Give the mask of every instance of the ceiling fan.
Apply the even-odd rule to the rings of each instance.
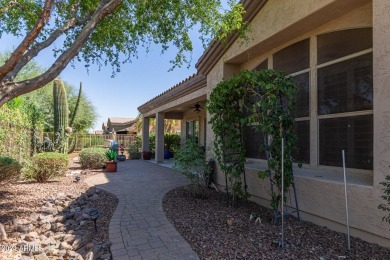
[[[203,108],[201,106],[198,102],[192,107],[189,107],[194,109],[194,112],[198,113],[202,110],[199,110]]]

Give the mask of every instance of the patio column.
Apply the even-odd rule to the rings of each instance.
[[[181,145],[183,145],[186,139],[186,120],[181,120]]]
[[[149,136],[149,117],[143,117],[142,120],[142,151],[150,152]]]
[[[156,162],[161,163],[164,161],[164,113],[156,113],[156,132],[155,151],[155,158]]]

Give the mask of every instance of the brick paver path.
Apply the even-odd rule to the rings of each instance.
[[[164,194],[175,187],[187,184],[187,180],[179,174],[174,174],[172,170],[149,162],[138,160],[130,160],[123,162],[118,162],[118,172],[114,173],[98,174],[87,179],[87,183],[106,190],[118,196],[119,202],[114,214],[110,222],[109,231],[109,238],[112,243],[111,249],[112,255],[114,260],[127,259],[199,259],[196,254],[168,220],[163,212],[162,201]]]

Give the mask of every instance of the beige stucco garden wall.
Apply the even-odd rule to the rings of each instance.
[[[377,209],[378,205],[383,202],[380,198],[382,192],[379,182],[384,180],[385,176],[390,174],[389,168],[390,162],[390,86],[390,24],[390,0],[380,0],[369,1],[361,0],[304,0],[294,1],[274,0],[268,2],[251,23],[250,41],[243,45],[237,42],[232,45],[207,75],[207,94],[209,95],[217,83],[243,68],[252,69],[264,59],[269,58],[271,54],[299,40],[311,37],[312,42],[317,34],[341,29],[373,26],[374,94],[374,169],[370,174],[371,182],[362,184],[349,184],[348,188],[351,234],[382,245],[390,247],[390,237],[389,224],[382,222],[383,212]],[[308,167],[314,172],[312,177],[296,177],[296,185],[299,204],[303,219],[340,231],[345,232],[345,212],[343,182],[337,180],[315,179],[315,173],[318,168],[316,140],[312,140],[311,158],[315,158]],[[258,169],[248,164],[247,171],[248,191],[253,195],[252,199],[264,205],[269,206],[269,181],[258,180],[257,173]],[[207,143],[210,147],[214,138],[210,125],[207,125]],[[218,173],[214,181],[220,185],[224,185],[225,181],[223,174]],[[314,116],[311,120],[311,130],[316,131],[317,120]],[[334,169],[337,173],[341,170]]]

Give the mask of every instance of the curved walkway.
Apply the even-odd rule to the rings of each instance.
[[[112,243],[111,249],[112,255],[114,260],[126,259],[198,259],[197,255],[171,224],[165,216],[162,206],[162,199],[166,192],[178,186],[188,184],[188,182],[182,175],[174,174],[171,169],[149,162],[138,160],[130,160],[123,162],[118,162],[118,172],[114,173],[99,174],[91,177],[86,180],[88,185],[104,189],[114,194],[118,197],[119,201],[118,205],[110,222],[109,231],[109,238]]]

